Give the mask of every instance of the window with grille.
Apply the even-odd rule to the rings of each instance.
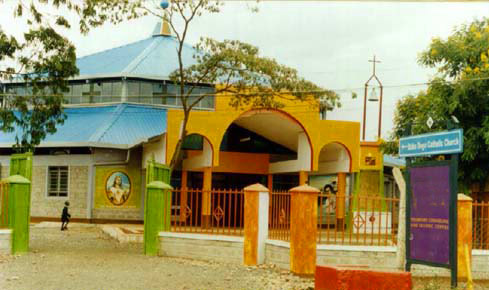
[[[68,166],[50,166],[48,169],[48,196],[53,197],[68,197]]]

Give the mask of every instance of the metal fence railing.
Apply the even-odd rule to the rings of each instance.
[[[317,203],[317,234],[316,238],[318,244],[395,246],[397,242],[397,233],[399,218],[399,199],[365,195],[345,196],[337,196],[333,194],[319,193]],[[239,236],[244,236],[244,192],[240,190],[216,190],[206,191],[199,189],[174,189],[172,193],[172,200],[170,230],[174,232],[200,233],[207,234]],[[270,193],[269,216],[269,239],[285,241],[290,241],[291,209],[291,196],[289,191],[274,191]]]
[[[318,227],[317,236],[317,244],[324,244],[353,245],[395,245],[397,241],[397,233],[399,217],[399,199],[374,196],[337,196],[334,194],[319,193],[318,198],[317,223]],[[270,196],[269,227],[269,238],[275,240],[290,241],[290,216],[291,200],[289,192],[272,192]]]
[[[220,235],[243,236],[244,218],[244,192],[241,190],[216,190],[206,191],[199,189],[174,189],[172,193],[171,222],[171,232],[182,232],[212,234]]]
[[[317,244],[395,246],[397,242],[397,236],[399,221],[399,199],[368,195],[340,196],[333,194],[320,193],[318,197],[317,226]],[[172,193],[171,222],[171,232],[179,232],[198,233],[237,236],[243,236],[244,218],[244,192],[240,190],[218,190],[204,191],[200,189],[174,189]],[[291,196],[289,191],[274,191],[270,193],[269,216],[269,239],[286,241],[290,241],[290,226]],[[473,249],[489,250],[489,202],[474,201],[472,205],[473,237]],[[6,228],[8,224],[8,183],[0,183],[0,228]]]
[[[9,183],[4,182],[0,182],[0,228],[7,228],[9,223],[8,203],[9,193]]]
[[[396,244],[399,215],[399,199],[365,195],[345,196],[337,196],[333,194],[320,193],[318,197],[318,229],[317,240],[318,244],[362,245],[381,245],[383,246]]]
[[[472,207],[472,220],[473,228],[472,235],[473,233],[472,245],[472,249],[489,250],[489,202],[473,202]]]
[[[290,193],[286,191],[274,191],[270,193],[269,214],[269,239],[277,240],[290,241],[290,206],[291,202]]]

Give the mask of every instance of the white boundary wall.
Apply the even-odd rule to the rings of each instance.
[[[163,256],[196,259],[212,261],[237,263],[242,265],[243,261],[243,251],[244,237],[238,237],[200,234],[161,232],[159,234],[160,246],[160,250],[159,254]]]
[[[164,256],[243,264],[243,249],[244,237],[238,237],[198,234],[160,232],[160,255]],[[338,245],[317,245],[317,265],[351,265],[365,267],[376,270],[396,270],[396,247],[390,246],[360,246]],[[266,240],[265,253],[265,264],[274,264],[283,269],[290,270],[290,246],[289,242],[274,240]],[[489,279],[489,250],[472,250],[472,270],[474,279]],[[427,277],[449,277],[450,273],[448,269],[439,268],[420,265],[412,265],[412,276]]]
[[[10,229],[0,229],[0,254],[10,254],[11,252],[11,248],[12,230]]]

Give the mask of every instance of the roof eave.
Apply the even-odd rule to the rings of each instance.
[[[152,136],[151,137],[138,139],[138,140],[131,144],[118,144],[99,142],[43,142],[36,146],[38,148],[45,148],[68,147],[89,147],[100,148],[123,149],[130,149],[155,140],[154,138],[163,136],[167,132],[163,132],[163,133]],[[12,148],[15,143],[11,142],[0,142],[0,148]]]
[[[125,149],[132,148],[125,144],[114,144],[110,143],[90,142],[43,142],[36,146],[37,148],[64,147],[93,147],[106,148],[121,149]],[[5,143],[0,143],[0,148],[11,148],[16,143],[7,142],[3,142]]]
[[[106,74],[88,74],[80,75],[70,78],[69,80],[73,81],[80,80],[85,80],[111,78],[122,78],[120,79],[129,78],[139,78],[153,80],[162,80],[160,81],[170,80],[168,76],[148,75],[144,74],[124,73],[108,73]]]

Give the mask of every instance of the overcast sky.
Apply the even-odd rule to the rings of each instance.
[[[263,55],[276,58],[279,62],[295,68],[306,78],[326,88],[336,90],[342,97],[343,107],[328,114],[328,119],[361,121],[363,106],[363,85],[372,73],[372,65],[368,61],[375,54],[381,63],[377,65],[377,75],[386,87],[397,86],[384,89],[382,134],[385,139],[391,129],[395,102],[404,95],[417,92],[425,87],[404,85],[427,82],[434,74],[434,70],[423,68],[417,64],[417,55],[427,47],[433,37],[446,37],[452,32],[454,27],[487,15],[489,3],[439,3],[345,2],[265,1],[259,3],[227,1],[221,14],[204,15],[194,21],[187,40],[192,45],[202,36],[218,39],[236,39],[258,46]],[[91,31],[86,37],[73,30],[67,34],[77,48],[77,54],[81,56],[133,42],[150,36],[158,19],[150,16],[117,25],[107,25]],[[367,139],[373,140],[377,131],[378,103],[369,103],[367,118]],[[8,10],[1,9],[0,26],[7,32],[18,33],[27,27],[17,21],[14,26]],[[359,94],[356,100],[350,99],[352,90]],[[249,6],[258,6],[259,12],[253,13]]]

